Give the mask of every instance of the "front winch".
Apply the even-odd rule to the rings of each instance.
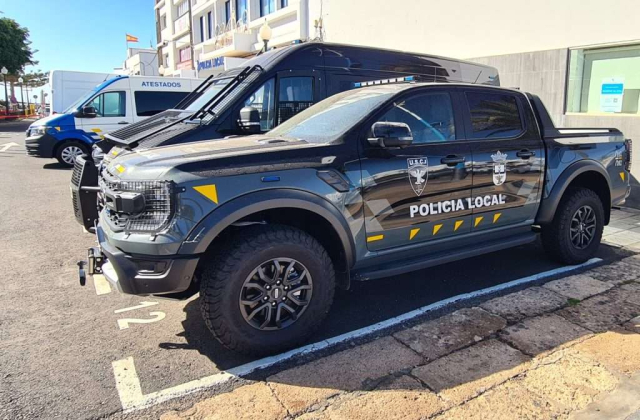
[[[99,247],[93,247],[88,249],[88,256],[87,261],[79,261],[77,264],[79,268],[79,275],[80,285],[83,286],[86,284],[86,276],[89,275],[102,274],[102,266],[106,260],[103,253]]]

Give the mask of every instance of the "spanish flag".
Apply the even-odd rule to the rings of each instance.
[[[126,42],[138,42],[138,38],[134,36],[127,34],[126,35]]]

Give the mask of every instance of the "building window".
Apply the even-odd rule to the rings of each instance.
[[[243,24],[247,22],[248,18],[247,0],[236,0],[235,4],[236,6],[236,20],[239,22],[243,23]]]
[[[163,65],[164,67],[168,67],[169,65],[169,55],[170,54],[166,53],[163,56]]]
[[[575,49],[570,51],[568,88],[566,108],[567,112],[586,113],[640,114],[639,110],[640,94],[640,45],[625,46],[594,49]]]
[[[231,2],[232,1],[228,0],[225,3],[225,23],[229,23],[231,19]]]
[[[516,98],[512,95],[481,92],[466,92],[466,97],[471,117],[472,138],[477,139],[502,138],[514,137],[518,135],[523,131],[523,127]]]
[[[167,19],[166,14],[160,17],[160,26],[163,31],[167,26]]]
[[[209,11],[207,14],[207,25],[208,35],[208,39],[211,39],[213,34],[212,35],[213,27],[213,16],[212,11]]]
[[[274,12],[275,12],[275,0],[260,0],[260,16],[262,17]]]
[[[281,8],[284,8],[288,6],[289,4],[288,0],[281,0],[280,5]]]
[[[204,42],[205,38],[204,18],[204,16],[201,16],[199,17],[200,29],[200,42]]]
[[[186,0],[181,3],[180,3],[177,8],[179,18],[180,17],[188,13],[189,9],[189,2]]]
[[[189,61],[191,58],[191,48],[189,47],[187,47],[180,50],[179,51],[179,55],[180,61],[181,63],[187,61]]]

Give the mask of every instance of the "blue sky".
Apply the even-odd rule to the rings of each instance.
[[[32,50],[38,50],[34,57],[40,63],[34,67],[27,67],[26,71],[39,69],[45,71],[56,69],[96,72],[112,72],[114,67],[121,67],[126,57],[125,34],[128,33],[139,38],[139,43],[129,43],[130,47],[150,47],[150,40],[155,47],[155,17],[154,0],[0,0],[0,17],[10,17],[29,30]]]

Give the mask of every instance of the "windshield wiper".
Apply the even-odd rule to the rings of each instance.
[[[215,110],[226,99],[241,85],[254,80],[263,70],[261,66],[256,65],[251,67],[246,67],[227,84],[221,89],[219,93],[206,102],[203,106],[189,117],[189,120],[202,119],[208,115],[215,116],[216,114]]]

